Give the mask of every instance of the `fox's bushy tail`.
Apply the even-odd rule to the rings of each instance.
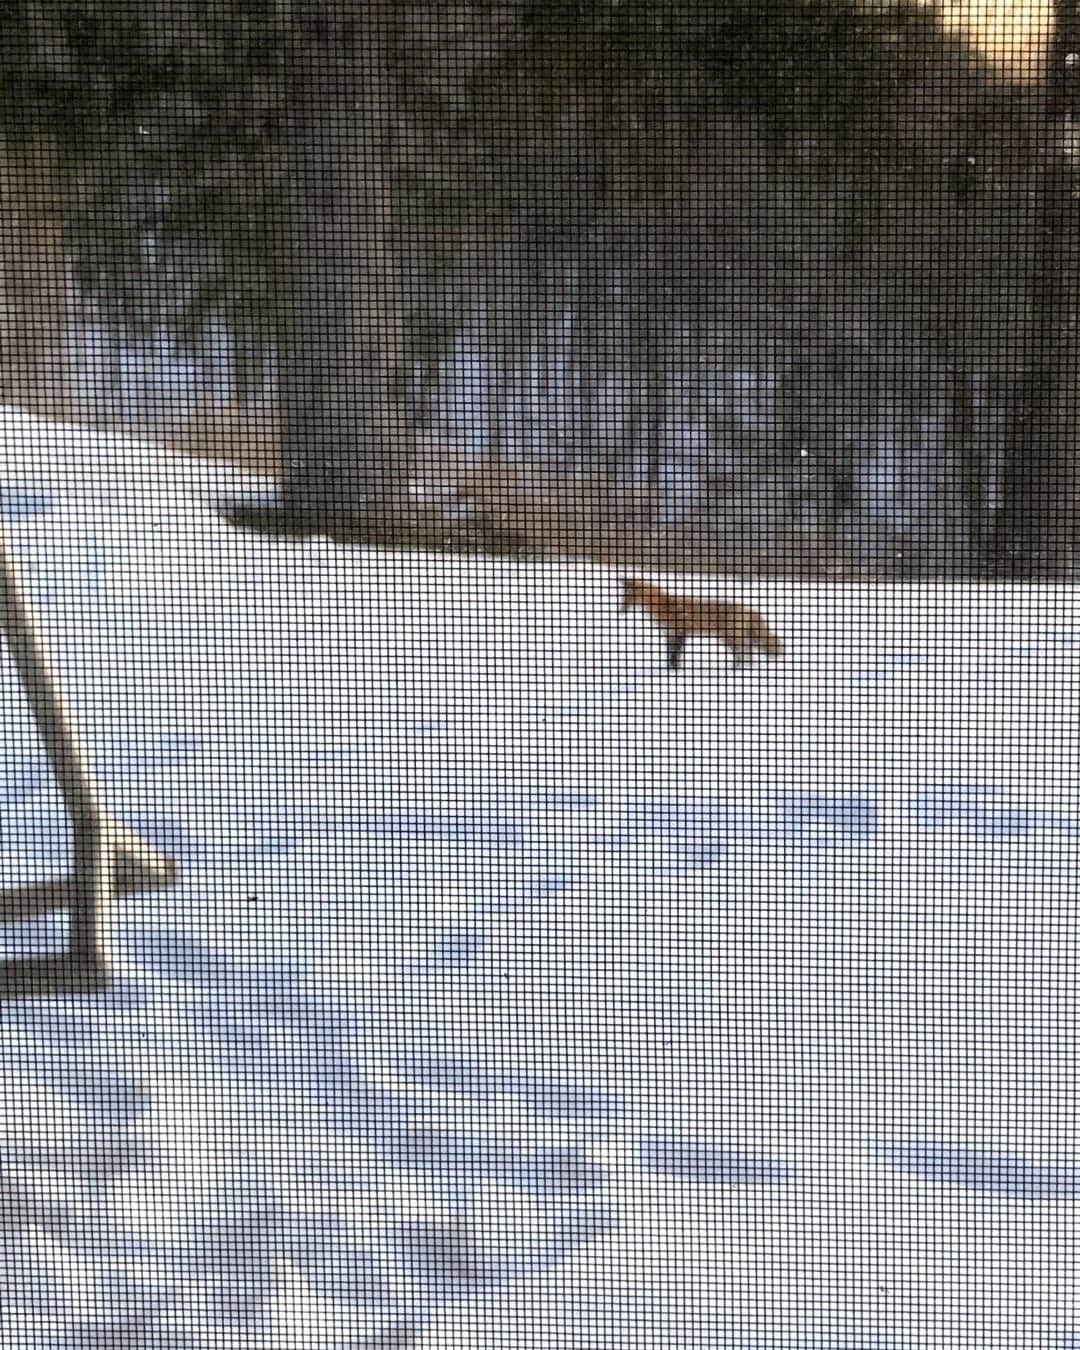
[[[783,653],[783,644],[761,619],[759,620],[754,637],[758,646],[771,656],[780,657]]]

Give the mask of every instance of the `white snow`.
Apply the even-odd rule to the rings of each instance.
[[[639,612],[619,614],[619,574],[590,566],[353,550],[236,532],[212,510],[223,495],[270,490],[213,465],[166,460],[154,447],[0,412],[0,508],[113,812],[181,860],[177,887],[120,901],[113,932],[118,978],[105,995],[0,1005],[0,1344],[18,1350],[354,1347],[382,1331],[413,1325],[427,1350],[690,1348],[717,1350],[1059,1350],[1080,1343],[1078,1009],[1078,600],[1070,588],[979,585],[853,586],[660,577],[683,593],[737,597],[761,608],[789,648],[785,660],[730,675],[722,651],[691,639],[681,675],[664,671],[660,638]],[[6,657],[0,660],[0,886],[58,874],[68,866],[64,816]],[[64,940],[59,918],[0,927],[0,956],[43,950]]]

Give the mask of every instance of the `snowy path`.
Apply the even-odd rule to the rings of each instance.
[[[228,530],[203,504],[229,477],[211,466],[164,463],[147,449],[4,412],[0,424],[0,503],[114,811],[182,862],[174,890],[122,900],[114,932],[119,979],[105,996],[0,1006],[0,1344],[28,1350],[354,1347],[387,1328],[416,1325],[420,1347],[774,1350],[1059,1349],[1080,1346],[1077,995],[1080,968],[1077,600],[1065,588],[682,586],[757,603],[790,645],[786,662],[729,678],[720,654],[691,645],[681,678],[662,672],[658,639],[639,616],[617,614],[618,578],[597,568],[345,552],[322,542],[267,542]],[[62,872],[68,848],[61,809],[7,667],[0,666],[0,886]],[[58,918],[0,927],[0,956],[59,942]]]

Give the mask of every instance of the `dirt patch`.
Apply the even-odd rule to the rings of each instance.
[[[192,415],[162,439],[171,454],[226,463],[245,473],[279,480],[281,475],[280,418],[275,403],[267,393],[242,403],[215,404],[209,401],[200,404]]]

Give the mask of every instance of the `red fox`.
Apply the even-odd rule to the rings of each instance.
[[[731,650],[735,665],[741,665],[757,647],[773,657],[782,654],[782,646],[760,615],[748,607],[732,602],[710,602],[669,595],[658,587],[639,580],[625,580],[623,590],[622,611],[639,605],[666,634],[668,670],[677,670],[688,634],[707,634],[720,638]]]

